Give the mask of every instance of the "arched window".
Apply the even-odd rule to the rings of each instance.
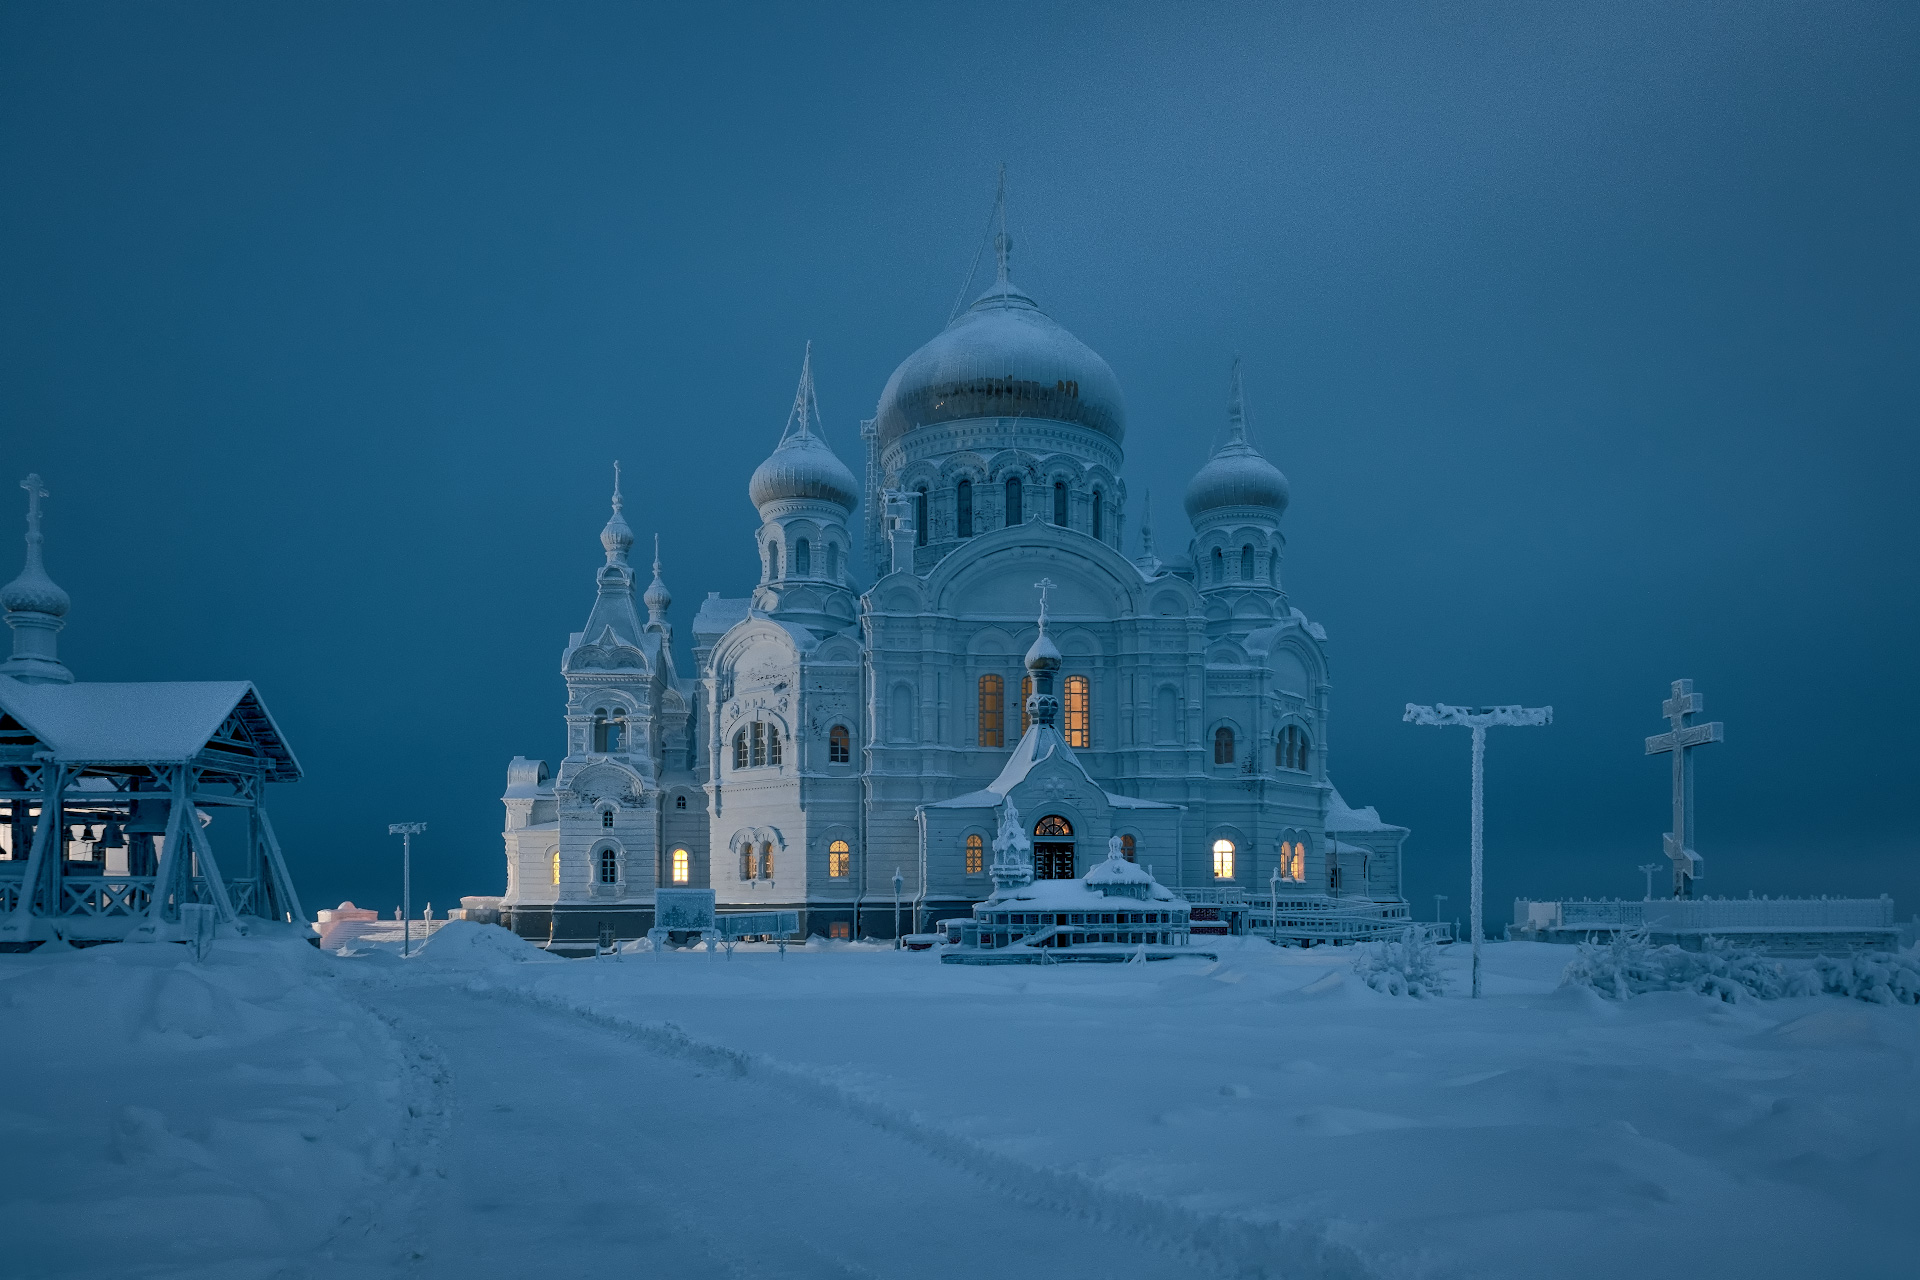
[[[739,878],[743,881],[751,881],[754,877],[756,861],[754,845],[747,843],[740,847],[740,861]]]
[[[686,847],[675,847],[671,853],[670,877],[672,883],[682,886],[690,882],[690,853]]]
[[[1007,527],[1013,527],[1024,523],[1022,482],[1018,476],[1010,476],[1005,483],[1005,522]]]
[[[1211,581],[1217,584],[1224,581],[1225,575],[1223,554],[1220,548],[1216,547],[1212,551],[1211,556],[1212,574]]]
[[[1090,698],[1088,677],[1075,675],[1068,677],[1065,682],[1065,738],[1069,746],[1084,749],[1090,747]]]
[[[929,536],[929,502],[927,489],[922,486],[915,491],[916,546],[924,546],[928,544]]]
[[[778,724],[769,724],[768,729],[768,763],[773,766],[779,766],[782,762],[782,737]]]
[[[1121,847],[1123,856],[1127,862],[1137,862],[1136,837],[1130,833],[1121,835]]]
[[[1102,491],[1096,488],[1092,494],[1091,517],[1091,534],[1097,539],[1104,539],[1104,500]]]
[[[1035,824],[1034,835],[1045,837],[1065,837],[1072,836],[1073,832],[1069,821],[1060,815],[1047,815]]]
[[[602,884],[615,884],[619,880],[617,855],[614,849],[608,848],[601,851],[599,857],[599,879]]]
[[[840,577],[839,568],[839,549],[836,543],[829,541],[826,545],[826,577],[831,581],[838,582]]]
[[[684,795],[678,795],[675,799],[675,809],[685,811],[687,807],[687,797]]]
[[[979,833],[968,834],[965,843],[965,873],[969,875],[980,875],[984,870],[984,839]]]
[[[977,717],[978,721],[977,744],[982,747],[1002,747],[1004,743],[1004,680],[999,674],[987,674],[978,678]]]
[[[1030,675],[1022,677],[1020,702],[1021,728],[1023,736],[1030,725],[1030,715],[1028,709],[1028,701],[1032,694],[1032,679]]]
[[[1242,547],[1240,566],[1240,576],[1242,580],[1251,581],[1254,577],[1254,553],[1251,545],[1247,544]]]
[[[756,767],[763,766],[767,763],[766,726],[763,722],[753,722],[750,727],[750,764]]]
[[[772,879],[774,872],[774,847],[770,841],[762,845],[760,864],[760,875],[762,879]]]
[[[1173,685],[1162,685],[1158,690],[1155,697],[1154,726],[1155,740],[1160,743],[1174,743],[1178,741],[1178,693]]]
[[[1289,724],[1283,732],[1276,746],[1276,764],[1289,770],[1304,771],[1308,770],[1308,757],[1309,741],[1306,734],[1299,726]]]
[[[836,878],[846,878],[850,873],[850,847],[846,840],[833,840],[829,846],[829,876]]]
[[[738,769],[748,768],[749,763],[748,746],[746,730],[744,728],[735,734],[733,748],[733,768]]]
[[[591,750],[595,752],[606,752],[608,736],[607,714],[604,708],[595,708],[591,733]]]
[[[558,886],[561,882],[561,857],[557,851],[552,854],[551,866],[552,884]]]
[[[612,810],[605,810],[601,815],[603,828],[609,829],[614,826],[614,814]]]
[[[1291,879],[1297,882],[1305,882],[1305,846],[1303,842],[1294,842],[1291,864]]]
[[[626,749],[626,714],[623,708],[614,708],[607,724],[606,743],[606,750],[611,753],[617,753]]]
[[[1056,481],[1053,487],[1053,523],[1059,527],[1066,527],[1068,523],[1068,492],[1067,485],[1061,481]]]
[[[956,490],[956,508],[957,536],[961,538],[970,538],[973,534],[973,489],[971,480],[963,479],[958,482]]]
[[[1225,726],[1217,727],[1214,739],[1214,756],[1216,765],[1227,765],[1235,762],[1235,738],[1232,728]]]
[[[809,539],[802,538],[798,540],[795,549],[795,574],[802,578],[811,576],[811,551]]]
[[[834,725],[829,732],[829,762],[836,764],[845,764],[850,762],[850,733],[844,725]]]
[[[1234,865],[1235,845],[1231,840],[1223,838],[1215,841],[1212,846],[1213,858],[1213,874],[1215,879],[1233,879],[1235,871]]]

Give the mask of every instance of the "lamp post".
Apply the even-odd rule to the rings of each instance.
[[[903,877],[901,871],[897,868],[892,877],[892,883],[894,895],[894,919],[895,949],[902,949],[902,941],[900,929],[901,901],[903,885]]]
[[[1639,865],[1637,869],[1643,872],[1646,879],[1646,886],[1645,901],[1651,901],[1651,883],[1653,873],[1660,868],[1658,863]]]
[[[1408,703],[1402,720],[1417,725],[1470,727],[1472,734],[1472,769],[1470,925],[1472,937],[1472,996],[1477,999],[1481,993],[1481,965],[1483,874],[1483,784],[1486,729],[1491,726],[1530,727],[1552,724],[1552,707],[1528,708],[1516,705],[1473,709],[1443,704],[1424,706]]]
[[[1280,878],[1280,869],[1276,867],[1270,879],[1270,920],[1269,939],[1271,945],[1277,945],[1277,891]]]
[[[411,920],[410,915],[410,835],[422,832],[427,828],[424,822],[389,824],[389,835],[401,835],[403,840],[403,900],[402,907],[403,929],[403,956],[410,955]]]
[[[1447,899],[1449,895],[1439,894],[1434,894],[1435,904],[1435,919],[1436,923],[1442,922],[1442,905]]]

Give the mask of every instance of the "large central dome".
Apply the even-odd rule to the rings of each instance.
[[[879,445],[883,452],[916,428],[957,420],[998,417],[1046,419],[1084,425],[1120,443],[1124,436],[1124,407],[1117,379],[1101,357],[1047,315],[1005,275],[1004,256],[998,280],[973,305],[897,368],[882,393],[877,412]]]

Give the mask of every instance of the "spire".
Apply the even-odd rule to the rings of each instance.
[[[1233,359],[1228,406],[1229,429],[1228,444],[1247,443],[1243,388],[1240,355],[1236,352]]]
[[[998,227],[994,242],[997,264],[996,283],[1000,293],[1008,292],[1010,284],[1010,259],[1012,248],[1012,241],[1007,229],[1006,206],[1006,167],[1003,161],[1000,167],[995,207],[995,217]]]
[[[620,490],[620,463],[614,461],[614,487],[611,501],[612,513],[600,537],[610,567],[627,568],[627,554],[634,540],[633,534],[622,515],[623,502]]]
[[[782,444],[789,439],[806,439],[812,434],[811,425],[819,421],[820,416],[811,369],[811,340],[806,343],[802,370],[790,414],[781,436]]]
[[[41,500],[49,495],[38,474],[30,474],[20,485],[28,494],[25,566],[20,574],[0,591],[0,605],[13,632],[12,657],[0,666],[0,674],[40,683],[72,683],[73,675],[57,658],[57,634],[70,607],[70,598],[44,571]]]
[[[656,532],[654,540],[653,575],[651,584],[644,593],[643,600],[648,610],[650,627],[666,628],[667,623],[666,616],[672,602],[671,594],[663,581],[659,547],[659,536]]]

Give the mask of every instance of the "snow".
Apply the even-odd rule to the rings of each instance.
[[[125,945],[0,957],[0,999],[10,1031],[5,1136],[16,1172],[0,1199],[13,1272],[36,1275],[462,1275],[620,1271],[640,1256],[663,1274],[829,1276],[984,1271],[1015,1277],[1262,1275],[1297,1277],[1908,1276],[1920,1242],[1912,1151],[1920,1140],[1920,1007],[1818,994],[1736,1002],[1666,990],[1615,1000],[1560,981],[1574,950],[1534,942],[1486,945],[1484,1000],[1464,999],[1464,948],[1440,949],[1447,990],[1419,1001],[1376,992],[1353,971],[1357,948],[1274,948],[1256,939],[1220,939],[1221,963],[977,968],[860,944],[554,960],[496,927],[453,922],[404,962],[384,945],[338,957],[283,940],[219,941],[203,965],[182,947]],[[1893,980],[1865,968],[1858,993]]]
[[[57,757],[70,763],[175,761],[193,758],[239,705],[250,698],[270,738],[260,747],[290,779],[299,777],[299,766],[250,682],[183,682],[35,684],[0,675],[0,710],[12,715]]]

